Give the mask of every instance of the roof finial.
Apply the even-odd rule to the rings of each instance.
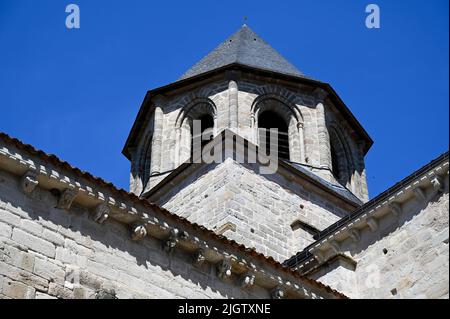
[[[245,16],[243,18],[244,24],[243,22],[243,27],[246,27],[247,26],[246,22],[247,23],[248,18],[249,17]]]

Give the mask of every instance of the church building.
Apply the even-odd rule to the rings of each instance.
[[[369,199],[364,158],[374,142],[331,85],[305,75],[245,25],[173,82],[147,92],[123,149],[123,154],[130,162],[130,190],[126,191],[5,134],[0,133],[0,298],[355,298],[449,298],[449,202],[449,158],[446,152],[374,198]]]

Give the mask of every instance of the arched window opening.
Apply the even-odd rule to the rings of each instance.
[[[351,178],[354,171],[354,166],[351,154],[352,154],[349,146],[343,133],[339,132],[335,127],[331,127],[329,131],[330,135],[331,157],[331,169],[334,176],[338,182],[342,185],[346,187],[351,187]]]
[[[151,145],[152,137],[148,136],[141,152],[139,163],[139,170],[141,175],[142,187],[145,188],[148,181],[150,177],[151,165]]]
[[[205,145],[209,143],[213,138],[214,118],[209,114],[205,114],[196,119],[193,120],[193,125],[191,125],[191,134],[192,138],[191,145],[191,156],[194,151],[201,151]],[[200,150],[197,148],[200,147]],[[195,121],[201,122],[199,123]]]
[[[341,181],[342,177],[342,173],[340,171],[339,163],[339,159],[333,144],[331,144],[331,152],[332,166],[332,170],[333,176],[337,179],[335,180]]]
[[[289,142],[288,127],[284,119],[274,112],[269,111],[265,111],[259,116],[258,121],[259,135],[260,147],[265,147],[266,153],[270,153],[272,156],[272,148],[274,148],[276,143],[278,143],[278,150],[277,154],[278,158],[290,160]],[[270,140],[270,129],[278,129],[278,135],[276,141]],[[265,144],[266,145],[261,145],[261,142]]]

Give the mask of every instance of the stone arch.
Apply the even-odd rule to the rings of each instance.
[[[276,85],[264,85],[257,88],[256,93],[260,96],[272,96],[276,97],[288,105],[294,106],[294,110],[297,103],[306,105],[306,103],[301,96],[289,90],[282,86]]]
[[[352,179],[355,168],[354,160],[352,154],[351,148],[348,142],[345,134],[342,130],[337,123],[332,123],[329,128],[330,143],[333,167],[332,168],[333,173],[340,184],[351,189],[352,185]]]
[[[253,134],[253,141],[255,144],[259,144],[258,135],[258,120],[260,115],[264,112],[270,111],[281,117],[285,122],[288,128],[289,150],[289,160],[295,162],[304,163],[305,157],[303,131],[303,117],[301,113],[295,105],[285,98],[275,94],[270,93],[259,96],[255,99],[251,107],[252,120],[251,121],[251,126]]]
[[[198,119],[205,115],[210,115],[214,121],[213,132],[214,137],[217,133],[217,107],[211,99],[207,98],[197,98],[199,97],[193,99],[180,110],[175,123],[176,135],[176,142],[174,152],[174,162],[176,167],[190,158],[191,152],[191,133],[193,120]]]
[[[211,99],[207,98],[202,98],[196,97],[198,98],[194,98],[181,109],[177,117],[175,127],[180,128],[183,124],[184,121],[188,118],[195,118],[199,115],[204,114],[210,114],[213,118],[217,118],[217,108],[215,104]]]

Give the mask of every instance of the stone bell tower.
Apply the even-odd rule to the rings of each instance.
[[[176,82],[148,91],[122,153],[131,161],[130,191],[166,207],[171,211],[256,249],[279,260],[283,260],[312,241],[315,234],[368,200],[364,157],[373,143],[371,139],[330,85],[307,77],[245,25],[190,69]],[[260,175],[253,164],[239,163],[233,158],[225,158],[224,163],[193,165],[190,160],[192,152],[192,126],[194,120],[201,121],[202,127],[212,129],[214,140],[225,139],[234,134],[252,145],[260,146],[261,132],[275,127],[279,131],[277,155],[279,164],[277,172],[267,176]]]

